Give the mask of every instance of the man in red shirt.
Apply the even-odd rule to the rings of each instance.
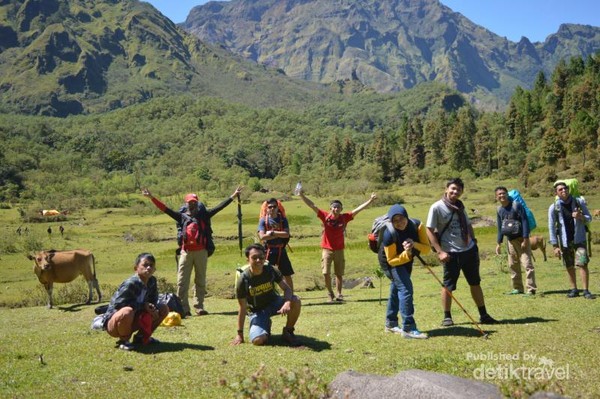
[[[330,211],[329,213],[316,207],[314,203],[306,197],[303,191],[300,191],[299,195],[306,205],[313,209],[323,224],[324,229],[321,242],[322,254],[322,271],[329,297],[329,302],[334,302],[334,295],[331,280],[331,265],[333,262],[336,279],[337,298],[335,296],[335,301],[343,302],[342,289],[343,276],[345,268],[344,247],[344,237],[346,225],[361,211],[373,202],[376,198],[376,194],[372,193],[369,199],[351,212],[342,213],[343,208],[340,200],[333,200],[330,204]]]

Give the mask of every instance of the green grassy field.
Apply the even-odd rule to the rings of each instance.
[[[238,250],[236,208],[233,204],[213,218],[217,250],[209,260],[207,308],[210,316],[187,318],[179,328],[161,328],[154,334],[163,343],[130,353],[115,349],[111,336],[89,330],[95,305],[79,305],[77,300],[63,301],[85,291],[81,281],[55,287],[55,309],[45,309],[45,295],[23,250],[35,238],[46,248],[66,249],[85,248],[92,250],[97,258],[97,273],[106,301],[116,286],[132,273],[132,263],[138,252],[149,251],[157,255],[157,277],[175,284],[174,221],[150,208],[89,210],[69,216],[62,238],[55,222],[51,238],[46,232],[49,224],[29,224],[30,238],[14,234],[20,223],[16,209],[0,210],[4,249],[0,256],[0,359],[4,366],[0,372],[0,397],[22,398],[37,397],[131,397],[143,392],[149,397],[232,397],[231,385],[265,365],[265,378],[274,387],[279,367],[298,372],[307,367],[325,384],[346,369],[389,376],[412,367],[485,381],[498,385],[506,396],[523,397],[536,390],[545,389],[575,397],[596,397],[600,395],[599,353],[595,349],[600,343],[600,300],[566,299],[567,279],[559,260],[551,258],[545,263],[537,252],[536,270],[539,293],[535,298],[503,295],[510,290],[510,278],[503,269],[503,261],[494,256],[496,226],[476,228],[482,255],[482,284],[489,312],[503,323],[484,328],[490,339],[483,339],[459,307],[453,306],[454,328],[441,328],[440,286],[424,267],[414,267],[416,319],[421,330],[429,333],[431,340],[411,341],[383,332],[388,283],[374,278],[375,289],[346,289],[346,304],[327,305],[319,266],[320,252],[318,247],[321,225],[313,213],[296,198],[285,203],[293,233],[291,258],[296,272],[293,280],[304,305],[296,332],[306,345],[299,350],[283,346],[278,338],[284,320],[275,319],[273,345],[259,349],[247,344],[237,347],[228,345],[235,335],[237,302],[231,298],[235,266],[245,263]],[[373,218],[385,212],[389,206],[377,205],[362,212],[349,226],[347,234],[347,280],[375,275],[376,256],[367,249],[365,239]],[[472,186],[468,181],[463,199],[472,217],[484,226],[486,218],[494,219],[496,205],[493,200],[494,182],[484,181]],[[429,205],[443,194],[442,184],[398,189],[411,216],[425,220]],[[253,242],[260,203],[249,199],[244,205],[244,244]],[[552,200],[548,197],[526,198],[538,221],[538,234],[546,235],[546,208]],[[472,316],[477,317],[477,310],[470,297],[466,283],[461,277],[456,295]],[[592,292],[600,292],[595,255],[590,263]],[[362,198],[341,197],[348,211],[368,198],[367,192]],[[600,197],[586,196],[591,208],[600,203]],[[327,207],[328,200],[313,198],[318,206]],[[16,253],[6,253],[10,243],[16,248]],[[215,205],[220,199],[210,199],[208,205]],[[432,269],[441,277],[441,266]],[[172,207],[180,205],[174,197]]]

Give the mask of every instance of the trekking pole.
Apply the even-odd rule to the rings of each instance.
[[[466,310],[447,287],[443,283],[439,278],[433,271],[429,265],[424,261],[420,255],[416,254],[417,259],[422,263],[422,265],[426,267],[431,275],[435,278],[442,287],[450,296],[455,302],[463,311],[477,328],[484,338],[488,339],[489,334],[485,333],[479,325],[475,320]]]

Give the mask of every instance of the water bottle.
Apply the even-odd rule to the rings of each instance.
[[[301,181],[298,181],[298,182],[295,188],[295,195],[300,195],[300,194],[302,190],[302,186]]]

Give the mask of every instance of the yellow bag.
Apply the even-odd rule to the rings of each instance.
[[[181,317],[179,313],[175,312],[169,312],[167,316],[165,317],[161,323],[161,326],[169,327],[180,326],[181,324]]]

